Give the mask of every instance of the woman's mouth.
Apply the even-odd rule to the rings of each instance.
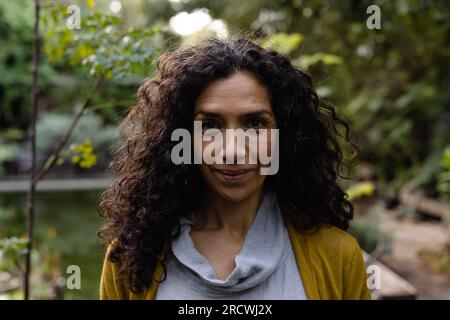
[[[244,180],[256,169],[254,168],[251,168],[247,169],[235,169],[231,170],[227,169],[212,169],[213,172],[221,179],[226,182],[235,182],[233,183],[245,181]]]

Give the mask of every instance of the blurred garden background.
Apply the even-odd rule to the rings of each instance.
[[[350,124],[352,137],[360,148],[350,180],[342,182],[355,206],[355,218],[350,231],[369,255],[368,262],[382,265],[382,288],[373,292],[376,298],[450,299],[450,2],[435,0],[360,1],[352,0],[224,0],[218,1],[196,0],[41,0],[39,39],[40,41],[38,115],[36,122],[37,169],[53,164],[37,187],[31,281],[31,299],[97,299],[103,251],[96,233],[102,222],[97,212],[98,195],[113,179],[106,169],[111,151],[120,146],[116,127],[134,101],[137,89],[144,79],[152,75],[158,55],[182,42],[194,43],[205,36],[225,37],[231,34],[251,31],[260,38],[264,46],[274,48],[291,58],[294,64],[311,74],[320,96],[333,103]],[[32,0],[0,1],[0,299],[23,299],[24,256],[26,252],[26,193],[29,187],[31,105],[34,4]],[[81,289],[70,289],[65,285],[70,265],[79,265],[81,272]],[[380,9],[380,29],[369,28],[367,7],[377,5]],[[51,156],[77,116],[79,120],[56,158]],[[80,19],[77,26],[77,7]]]

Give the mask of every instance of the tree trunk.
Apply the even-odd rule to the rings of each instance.
[[[30,296],[30,285],[29,281],[31,269],[31,258],[35,204],[35,192],[36,188],[35,177],[36,149],[36,122],[38,111],[38,73],[40,50],[39,45],[39,30],[40,8],[39,0],[35,0],[35,17],[33,35],[33,47],[32,70],[32,87],[31,110],[30,133],[31,154],[30,177],[30,187],[27,196],[26,206],[27,208],[27,250],[25,260],[26,263],[24,277],[24,299],[28,300]]]

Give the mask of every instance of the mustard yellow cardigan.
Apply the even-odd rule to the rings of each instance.
[[[367,285],[367,277],[361,249],[355,239],[347,233],[333,226],[322,228],[312,234],[299,233],[289,221],[286,224],[296,258],[297,263],[308,301],[321,299],[332,300],[367,300],[371,298]],[[117,266],[107,259],[108,252],[104,261],[100,284],[100,299],[121,300],[154,300],[159,283],[153,280],[149,288],[143,290],[139,293],[133,293],[124,282],[117,281]],[[163,272],[162,266],[158,263],[154,273],[153,279],[161,279]]]

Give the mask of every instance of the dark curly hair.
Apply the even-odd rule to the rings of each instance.
[[[207,39],[196,45],[183,46],[162,55],[158,61],[156,75],[146,81],[138,90],[137,102],[120,125],[119,130],[125,140],[122,147],[115,152],[110,167],[116,177],[114,183],[101,194],[100,213],[107,221],[98,234],[107,245],[114,242],[107,259],[118,264],[120,277],[128,283],[132,291],[137,292],[150,285],[154,269],[162,254],[168,247],[181,217],[190,214],[196,205],[202,180],[194,165],[175,165],[171,160],[171,149],[177,142],[171,141],[171,133],[178,128],[192,129],[194,103],[201,90],[213,80],[229,76],[239,70],[250,72],[261,80],[268,89],[271,104],[277,121],[280,138],[280,165],[278,173],[265,181],[275,189],[279,203],[299,232],[310,232],[323,225],[332,225],[346,230],[353,215],[353,208],[337,181],[341,176],[344,163],[341,141],[348,141],[348,127],[345,121],[337,116],[334,107],[318,97],[310,76],[293,66],[288,58],[274,51],[265,49],[247,37],[237,36],[224,41],[214,38]]]

